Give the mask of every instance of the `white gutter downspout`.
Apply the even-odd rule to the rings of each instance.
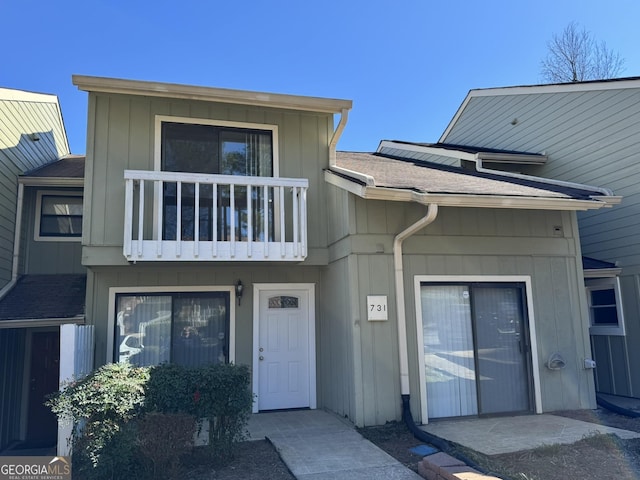
[[[405,239],[411,236],[434,221],[438,212],[438,204],[429,203],[426,215],[397,235],[394,239],[393,249],[394,259],[395,283],[399,356],[401,391],[402,396],[410,394],[406,324],[405,296],[403,272],[403,261],[402,244]]]
[[[329,163],[330,167],[334,167],[336,164],[336,147],[339,140],[346,125],[348,118],[348,114],[349,110],[345,108],[342,108],[340,120],[333,134],[329,144],[329,156],[330,154]]]
[[[2,299],[15,285],[17,281],[20,248],[21,228],[24,191],[24,186],[22,183],[18,183],[18,192],[16,208],[17,208],[16,215],[14,238],[14,242],[12,266],[12,276],[10,282],[0,290],[0,299]]]

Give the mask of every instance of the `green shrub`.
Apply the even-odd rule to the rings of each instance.
[[[135,433],[129,424],[141,411],[145,396],[144,387],[149,378],[148,369],[134,367],[127,363],[105,364],[83,379],[69,384],[49,399],[48,404],[54,413],[63,421],[72,421],[72,451],[75,471],[86,468],[93,469],[91,478],[117,478],[113,470],[115,465],[125,472],[134,459],[134,449]]]
[[[244,439],[253,399],[250,387],[250,375],[248,367],[228,364],[221,364],[192,368],[169,364],[152,367],[135,367],[127,363],[107,364],[80,381],[71,383],[49,400],[48,404],[60,419],[72,422],[72,456],[74,473],[90,479],[148,478],[149,473],[139,455],[144,454],[155,469],[175,474],[179,457],[187,441],[174,445],[177,425],[185,415],[191,416],[192,422],[186,421],[180,431],[191,429],[190,436],[192,441],[195,433],[194,418],[206,420],[209,424],[208,447],[209,454],[223,461],[232,454],[233,444]],[[177,422],[173,428],[164,428],[158,414],[171,415],[169,422]],[[153,447],[154,443],[165,447]]]
[[[253,395],[250,388],[250,375],[248,367],[229,364],[219,364],[197,368],[194,373],[194,377],[196,389],[194,393],[194,402],[197,417],[209,419],[209,447],[218,456],[225,457],[231,454],[233,443],[246,439],[246,428],[251,410],[253,399]]]
[[[145,402],[145,412],[179,413],[196,414],[194,402],[194,395],[195,389],[194,374],[192,370],[180,365],[172,364],[161,364],[150,369],[149,379],[146,385],[145,390],[146,397]]]
[[[194,442],[195,419],[192,415],[173,413],[149,413],[137,422],[138,440],[139,451],[152,463],[152,479],[165,478],[169,479],[180,478],[180,457],[192,450]]]
[[[209,426],[208,445],[213,454],[222,458],[230,455],[233,443],[243,440],[253,400],[250,385],[250,375],[248,367],[229,364],[218,364],[192,368],[175,365],[164,364],[151,368],[149,381],[146,388],[147,398],[144,410],[168,413],[184,413],[192,415],[199,419],[207,419]],[[199,429],[203,424],[199,423]]]

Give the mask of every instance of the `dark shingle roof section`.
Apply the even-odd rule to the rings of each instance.
[[[22,177],[43,178],[84,178],[85,158],[84,156],[69,155],[60,159],[24,173]]]
[[[582,258],[583,270],[592,270],[609,269],[613,269],[617,268],[616,264],[609,262],[596,259],[589,257],[583,256]]]
[[[410,159],[398,158],[375,153],[337,152],[337,166],[373,177],[376,187],[383,187],[401,189],[408,189],[422,193],[440,194],[509,196],[590,200],[592,196],[601,196],[600,192],[551,184],[525,179],[513,178],[497,174],[479,173],[461,168]],[[357,182],[357,178],[352,179]]]
[[[394,143],[409,145],[414,145],[426,147],[435,148],[454,151],[458,151],[472,154],[485,153],[503,154],[512,155],[522,155],[536,157],[544,157],[543,154],[511,150],[506,150],[473,146],[442,143],[430,143],[412,142],[393,140]]]
[[[62,274],[60,275],[25,275],[19,278],[16,284],[5,297],[0,300],[0,323],[4,320],[25,320],[71,318],[85,315],[86,274]]]

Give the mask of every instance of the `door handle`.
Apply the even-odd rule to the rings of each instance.
[[[259,360],[262,361],[264,360],[264,356],[259,356]]]

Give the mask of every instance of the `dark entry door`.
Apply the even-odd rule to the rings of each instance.
[[[59,334],[56,330],[52,332],[36,332],[32,333],[30,378],[28,406],[27,439],[28,444],[36,446],[48,446],[55,445],[57,440],[57,418],[44,403],[47,395],[58,390],[59,382],[59,361],[60,357],[59,340]]]

